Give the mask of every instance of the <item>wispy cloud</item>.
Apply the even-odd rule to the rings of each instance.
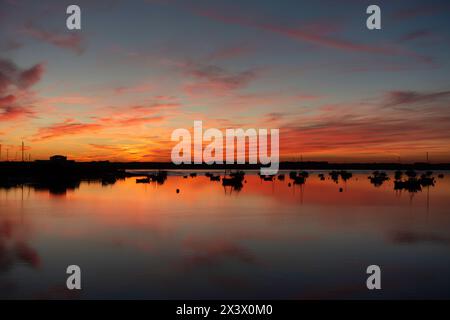
[[[390,240],[394,243],[407,245],[428,244],[441,245],[448,246],[450,243],[450,238],[441,236],[437,234],[429,233],[424,233],[409,231],[398,231],[389,236]]]
[[[148,83],[141,83],[143,84],[139,84],[132,86],[121,86],[114,89],[115,94],[129,94],[144,93],[148,93],[153,89],[153,85],[152,85]]]
[[[395,19],[400,19],[405,20],[410,19],[427,16],[435,16],[433,15],[448,13],[450,10],[450,4],[444,4],[426,3],[428,4],[423,4],[416,6],[411,6],[407,5],[393,13],[392,16]]]
[[[412,41],[420,39],[428,39],[434,37],[435,37],[435,35],[431,30],[427,29],[420,29],[408,33],[399,38],[400,43],[401,42],[405,42]]]
[[[243,43],[237,45],[220,48],[211,53],[207,58],[207,60],[215,61],[226,60],[237,58],[252,53],[255,49],[253,45],[247,43]]]
[[[185,88],[188,93],[193,95],[197,94],[212,93],[219,95],[225,95],[237,90],[242,89],[249,85],[251,81],[255,80],[258,76],[260,71],[255,69],[249,69],[235,72],[227,70],[219,66],[210,64],[206,65],[190,62],[182,66],[183,72],[194,80],[193,82],[187,84]]]
[[[21,32],[33,38],[55,46],[61,48],[70,50],[78,54],[82,54],[85,49],[84,40],[80,34],[81,33],[59,33],[45,30],[30,23],[29,22]]]
[[[70,135],[74,135],[82,133],[91,132],[95,132],[103,128],[103,126],[99,124],[95,123],[83,123],[77,122],[72,119],[67,119],[61,123],[57,123],[47,127],[40,128],[37,133],[33,138],[33,141],[43,140],[65,136]]]
[[[33,85],[40,80],[43,74],[44,70],[44,64],[37,64],[28,69],[21,69],[12,61],[0,58],[0,94],[2,94],[12,86],[21,89],[27,89]]]
[[[386,94],[385,98],[385,102],[384,107],[393,107],[407,105],[412,105],[418,103],[429,103],[434,102],[438,100],[450,97],[450,91],[423,92],[411,91],[391,91]]]
[[[360,43],[352,40],[345,39],[330,35],[330,30],[336,30],[336,27],[330,28],[326,26],[319,27],[321,24],[314,24],[314,28],[307,25],[300,27],[291,27],[268,21],[263,22],[242,16],[237,15],[235,12],[231,13],[224,10],[217,10],[211,7],[207,8],[194,6],[186,6],[189,11],[197,15],[225,23],[229,24],[238,25],[255,28],[273,33],[282,35],[291,39],[323,47],[335,49],[343,51],[365,53],[412,57],[423,62],[429,63],[433,60],[430,57],[418,54],[405,48],[400,47],[397,45],[376,45]]]
[[[139,126],[150,124],[161,123],[167,119],[169,113],[179,105],[173,104],[150,104],[136,106],[104,108],[102,112],[107,114],[92,116],[90,122],[83,122],[70,118],[60,122],[44,127],[39,128],[36,134],[32,137],[33,141],[39,141],[63,137],[83,134],[88,135],[94,135],[103,130],[120,129],[129,128],[134,131]],[[168,115],[163,113],[165,110],[169,110]]]
[[[0,48],[5,52],[17,50],[23,47],[23,44],[14,39],[10,39],[0,46]]]

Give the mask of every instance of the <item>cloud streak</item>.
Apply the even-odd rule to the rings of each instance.
[[[66,33],[62,34],[45,30],[31,24],[27,24],[23,30],[23,33],[35,39],[52,45],[63,49],[67,49],[72,51],[78,54],[82,54],[85,51],[83,39],[79,33]]]
[[[259,74],[259,71],[255,69],[249,69],[242,71],[233,72],[216,65],[205,65],[191,62],[182,66],[183,72],[194,80],[193,82],[187,84],[185,87],[186,92],[192,95],[209,93],[213,93],[217,95],[225,95],[246,87],[250,84],[251,81],[256,80]]]
[[[195,6],[191,6],[186,8],[194,14],[224,23],[255,28],[284,36],[294,40],[312,44],[322,47],[335,49],[343,51],[365,53],[412,57],[423,62],[429,63],[433,60],[427,56],[421,55],[398,46],[372,45],[361,43],[355,41],[329,36],[329,28],[327,26],[317,27],[321,24],[314,25],[314,29],[308,26],[297,28],[288,27],[271,22],[260,22],[247,18],[227,13],[223,10],[219,11],[212,8],[200,8]]]
[[[450,91],[449,90],[445,91],[441,91],[431,92],[426,93],[414,91],[391,91],[387,93],[386,98],[385,107],[394,107],[406,105],[411,105],[419,103],[425,104],[434,102],[443,99],[450,97]]]
[[[47,127],[41,128],[38,130],[37,134],[33,137],[33,141],[45,140],[70,135],[74,135],[82,133],[99,131],[102,127],[101,125],[94,123],[83,123],[77,122],[72,119],[67,119],[61,123],[57,123]]]

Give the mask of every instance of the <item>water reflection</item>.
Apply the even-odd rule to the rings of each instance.
[[[281,172],[278,176],[270,179],[253,172],[200,171],[195,173],[178,171],[165,173],[141,171],[128,178],[116,180],[67,181],[57,184],[29,184],[0,187],[0,297],[7,298],[288,298],[450,298],[450,288],[442,279],[450,274],[450,216],[447,209],[450,204],[450,179],[443,173],[412,172],[404,173],[386,172],[388,179],[375,188],[368,177],[375,173],[338,171],[334,172],[309,171]],[[376,263],[383,267],[383,292],[375,296],[365,290],[365,266]],[[65,290],[65,269],[70,263],[82,266],[84,290],[76,295]],[[432,179],[433,183],[414,191],[398,187],[397,181]],[[148,183],[136,183],[138,179],[148,179]]]

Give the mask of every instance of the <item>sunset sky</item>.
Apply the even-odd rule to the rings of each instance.
[[[58,0],[50,1],[0,0],[0,128],[1,160],[5,160],[7,148],[10,160],[17,159],[22,139],[32,159],[43,159],[54,154],[63,154],[74,160],[149,161],[170,161],[170,150],[177,143],[169,141],[172,131],[178,127],[192,130],[193,120],[202,120],[205,127],[228,128],[280,128],[281,160],[295,159],[339,161],[424,161],[428,151],[432,162],[450,161],[450,1],[281,0],[209,1],[144,0],[128,1]],[[82,9],[82,31],[69,31],[66,27],[66,6],[77,3]],[[382,30],[369,31],[366,27],[366,6],[377,3],[382,9]]]

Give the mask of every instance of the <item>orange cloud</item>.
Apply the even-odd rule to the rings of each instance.
[[[72,119],[66,119],[64,122],[55,124],[48,127],[40,128],[37,133],[33,138],[34,141],[49,139],[69,135],[79,134],[81,133],[97,131],[103,128],[103,126],[95,123],[80,123],[76,122]]]

